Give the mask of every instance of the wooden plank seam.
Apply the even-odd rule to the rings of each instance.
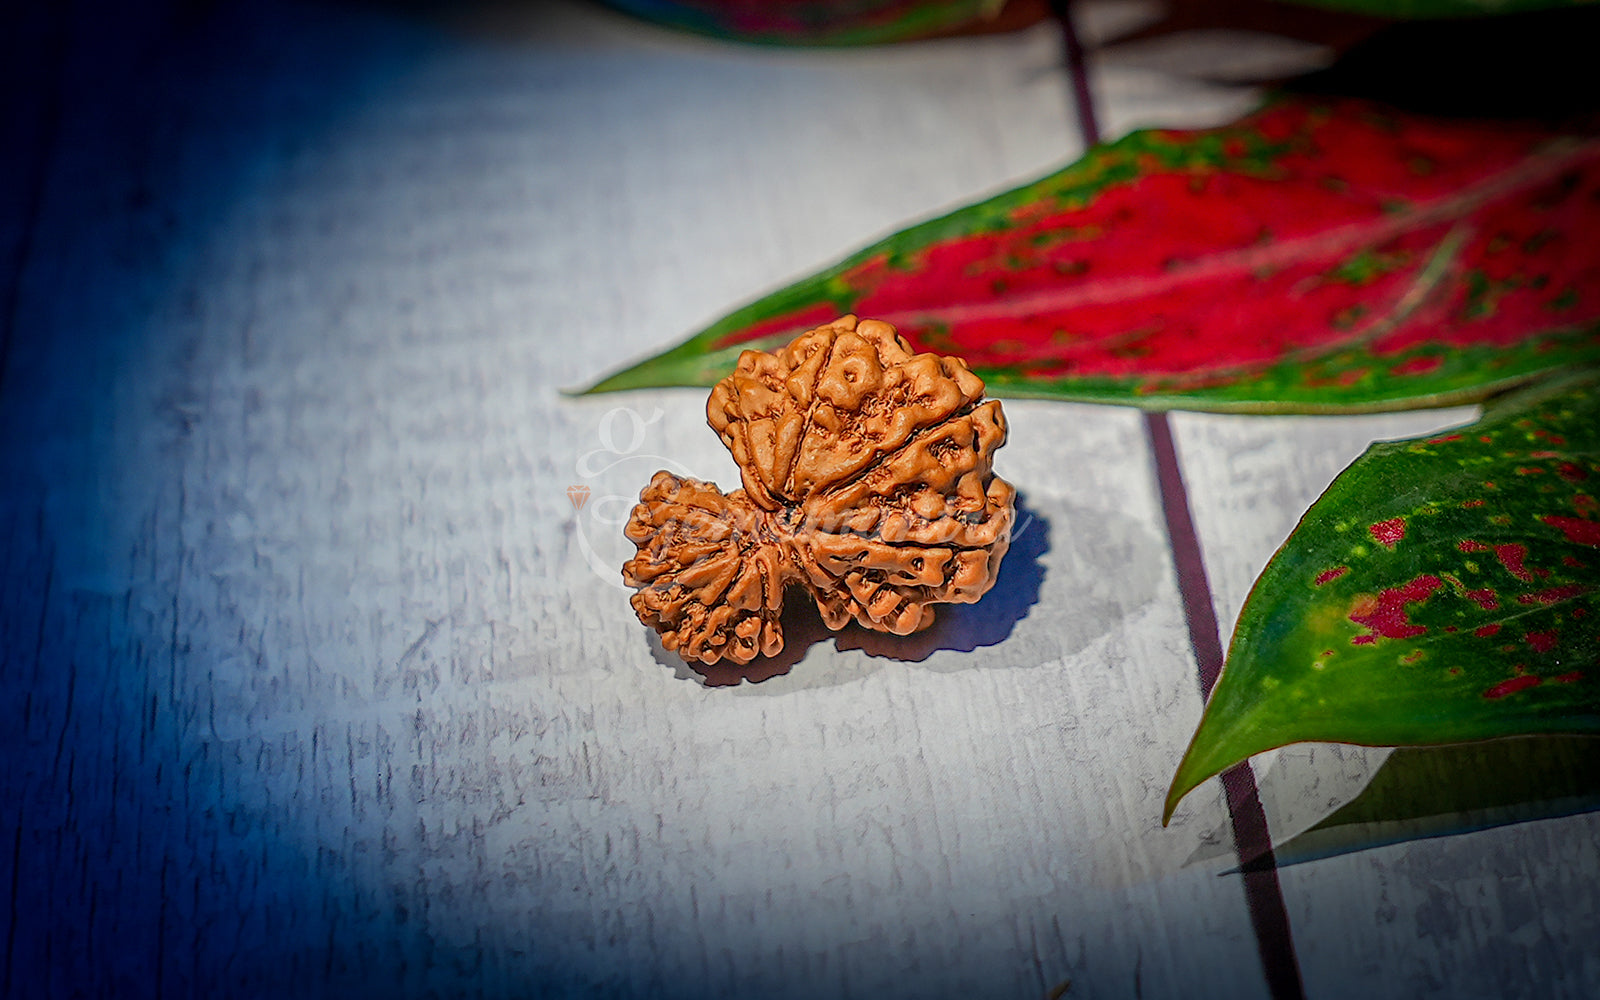
[[[1251,767],[1247,760],[1226,771],[1222,778],[1247,905],[1269,991],[1274,1000],[1304,1000],[1304,990],[1268,826]],[[1192,650],[1203,697],[1208,697],[1220,674],[1224,659],[1214,604],[1167,413],[1147,412],[1144,420]],[[1071,0],[1050,0],[1059,27],[1081,138],[1087,148],[1100,140],[1091,82],[1071,13]]]

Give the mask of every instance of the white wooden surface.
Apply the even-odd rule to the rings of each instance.
[[[731,483],[733,467],[703,422],[703,392],[671,390],[575,400],[559,392],[662,345],[733,304],[911,219],[1044,171],[1078,153],[1053,30],[856,53],[745,49],[659,32],[585,5],[531,5],[443,15],[363,7],[242,4],[63,30],[56,129],[7,121],[47,153],[42,182],[2,219],[21,263],[0,405],[4,589],[0,796],[5,988],[11,995],[1043,997],[1070,980],[1070,996],[1266,996],[1240,880],[1226,875],[1226,814],[1214,784],[1194,794],[1163,831],[1160,799],[1201,707],[1139,416],[1116,409],[1015,402],[1000,470],[1021,489],[1028,520],[994,594],[910,643],[796,627],[783,673],[759,684],[712,687],[649,641],[617,584],[624,505],[663,464]],[[1600,982],[1595,956],[1595,820],[1581,816],[1309,863],[1282,873],[1308,996],[1580,996]],[[1181,419],[1176,425],[1222,620],[1289,524],[1363,443],[1442,416],[1338,422]],[[1253,98],[1107,58],[1096,69],[1113,128],[1224,119]],[[1267,775],[1269,814],[1286,829],[1324,814]],[[1372,768],[1355,755],[1349,768],[1281,763],[1352,796]],[[581,512],[566,496],[575,483],[593,490]]]

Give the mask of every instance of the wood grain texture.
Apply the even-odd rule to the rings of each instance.
[[[801,646],[781,677],[731,688],[709,687],[650,643],[619,589],[621,508],[664,459],[729,483],[732,473],[692,391],[575,401],[556,392],[670,338],[733,301],[913,216],[1000,186],[1070,155],[1049,32],[874,52],[797,54],[720,48],[572,6],[440,22],[371,8],[223,5],[163,33],[63,105],[0,401],[5,584],[1,809],[6,990],[16,995],[221,996],[1041,996],[1070,978],[1074,995],[1264,995],[1239,884],[1187,859],[1223,812],[1198,794],[1170,830],[1157,825],[1165,778],[1200,710],[1136,415],[1109,410],[1018,404],[1001,464],[1029,515],[996,594],[907,645],[851,631]],[[77,35],[70,64],[88,67],[113,40]],[[576,512],[564,489],[577,482],[594,496]]]
[[[484,7],[443,17],[416,5],[172,4],[143,11],[96,3],[29,20],[54,38],[58,111],[5,119],[30,156],[0,177],[33,193],[0,215],[14,300],[0,397],[0,921],[2,994],[21,996],[1041,997],[1071,979],[1070,996],[1265,996],[1239,879],[1222,876],[1225,812],[1213,787],[1189,797],[1169,830],[1158,827],[1161,795],[1201,708],[1138,415],[1111,409],[1015,402],[996,470],[1020,487],[1024,523],[995,593],[905,643],[797,623],[779,675],[717,688],[662,651],[632,616],[619,580],[625,508],[657,467],[732,483],[735,473],[692,390],[573,400],[560,393],[904,222],[1034,175],[1076,154],[1052,31],[849,53],[719,47],[576,4]],[[1581,815],[1315,861],[1281,873],[1310,995],[1578,996],[1595,984],[1594,819]],[[1294,518],[1366,439],[1433,417],[1327,421],[1174,420],[1222,620]],[[1253,98],[1107,62],[1101,95],[1111,123],[1197,125]],[[1279,760],[1274,832],[1297,831],[1367,781],[1373,760],[1319,749],[1316,761]],[[580,511],[565,493],[575,483],[593,491]]]

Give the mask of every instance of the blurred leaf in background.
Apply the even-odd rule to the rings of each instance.
[[[629,14],[671,27],[728,40],[772,45],[839,46],[891,43],[952,34],[1011,30],[1047,17],[1050,5],[1044,0],[774,0],[605,0],[609,5]]]

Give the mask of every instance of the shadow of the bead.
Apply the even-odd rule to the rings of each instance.
[[[781,621],[785,642],[784,649],[774,657],[758,657],[747,664],[690,662],[664,647],[654,631],[646,633],[653,658],[683,680],[693,680],[710,687],[734,686],[746,681],[754,685],[786,674],[819,642],[833,635],[839,650],[860,650],[872,657],[910,662],[922,662],[940,650],[968,652],[1004,641],[1038,601],[1044,574],[1042,558],[1050,549],[1049,522],[1029,508],[1019,492],[1011,544],[990,591],[975,604],[938,606],[934,624],[927,630],[907,636],[878,633],[853,624],[835,633],[823,624],[812,601],[802,588],[792,587],[786,595]]]

